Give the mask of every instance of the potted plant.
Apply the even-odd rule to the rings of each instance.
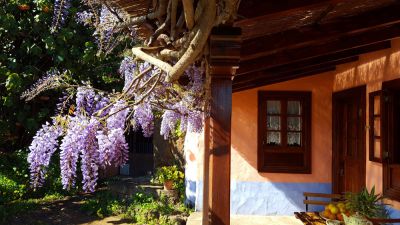
[[[157,180],[161,183],[163,183],[165,191],[166,190],[173,190],[174,188],[174,184],[183,179],[184,177],[184,173],[178,169],[179,168],[175,165],[173,166],[166,166],[158,168],[155,175],[156,175],[156,180]]]
[[[386,208],[386,204],[382,203],[383,196],[379,194],[375,194],[375,187],[373,187],[370,192],[365,188],[361,192],[357,193],[347,193],[345,197],[346,197],[346,205],[353,214],[350,216],[343,215],[346,225],[369,224],[365,222],[368,218],[388,218],[388,212]]]

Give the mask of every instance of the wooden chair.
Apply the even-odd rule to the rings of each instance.
[[[324,206],[330,204],[328,203],[339,201],[344,199],[344,196],[340,194],[334,194],[316,193],[304,192],[303,195],[305,198],[303,201],[306,207],[306,209],[307,213],[309,209],[309,205],[319,205]],[[328,199],[324,201],[320,200],[313,200],[308,198],[323,198]]]
[[[369,221],[370,219],[371,223],[372,221],[374,225],[389,224],[396,223],[400,223],[400,219],[384,219],[372,218],[368,218]]]

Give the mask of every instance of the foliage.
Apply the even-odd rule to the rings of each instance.
[[[173,166],[165,166],[158,168],[155,174],[155,176],[156,180],[162,183],[163,183],[167,181],[172,181],[175,183],[179,182],[184,179],[184,173],[178,169],[179,168],[175,165]]]
[[[27,150],[19,150],[12,153],[0,153],[0,204],[5,204],[15,200],[25,200],[31,198],[42,198],[48,195],[61,195],[74,194],[79,188],[70,191],[72,192],[67,192],[62,189],[58,159],[59,160],[58,154],[55,155],[47,170],[46,177],[46,181],[44,184],[44,188],[36,191],[30,190],[29,179],[29,172],[27,160]]]
[[[13,180],[12,180],[8,178],[3,175],[0,175],[0,204],[4,204],[6,202],[10,202],[10,201],[18,199],[24,196],[26,189],[24,184],[19,184]]]
[[[187,208],[184,204],[180,203],[175,203],[171,202],[166,196],[161,196],[160,199],[155,199],[148,195],[144,195],[143,198],[146,200],[138,202],[134,201],[130,204],[125,215],[128,218],[132,218],[135,222],[139,224],[160,225],[170,225],[177,224],[172,220],[170,216],[179,214],[188,216],[192,209]],[[141,193],[137,193],[137,195]]]
[[[157,169],[153,179],[153,182],[163,183],[167,181],[173,181],[173,188],[178,191],[179,197],[182,203],[185,199],[185,174],[181,171],[180,170],[177,165],[173,165],[175,166],[166,166],[158,168]]]
[[[125,207],[126,209],[126,203],[110,193],[111,192],[104,191],[100,191],[92,198],[87,199],[82,205],[82,209],[86,211],[90,214],[96,214],[98,217],[103,218],[107,216],[114,215],[118,215],[123,213],[124,209]]]
[[[384,203],[382,204],[383,196],[379,194],[375,194],[375,185],[370,192],[365,188],[359,193],[346,193],[346,204],[351,211],[360,213],[361,215],[372,218],[388,218],[388,213]]]
[[[41,123],[49,118],[55,107],[59,93],[52,91],[28,103],[24,104],[20,98],[21,93],[41,77],[45,72],[54,67],[69,71],[68,79],[79,83],[83,79],[108,90],[119,87],[119,78],[110,76],[111,71],[115,71],[118,66],[119,57],[115,55],[97,57],[97,46],[91,39],[92,31],[78,24],[72,19],[68,19],[62,28],[58,31],[57,35],[51,33],[49,27],[52,21],[52,0],[12,0],[0,2],[0,58],[0,150],[11,151],[25,147]],[[81,6],[76,3],[79,1],[73,0],[70,10],[71,18],[75,16],[77,11],[81,10]],[[54,96],[54,98],[47,97]]]
[[[121,215],[126,218],[132,220],[132,222],[139,224],[160,225],[169,225],[176,224],[171,221],[170,216],[181,214],[188,216],[192,209],[187,208],[183,203],[172,203],[167,197],[163,196],[159,199],[154,198],[153,196],[142,192],[138,192],[126,200],[117,197],[106,191],[96,193],[94,197],[87,199],[82,206],[82,209],[91,214],[95,214],[101,218],[106,216],[115,215]]]
[[[30,152],[28,159],[30,164],[31,184],[35,189],[42,186],[50,158],[57,148],[61,150],[60,161],[62,182],[64,189],[69,190],[75,186],[79,165],[82,172],[84,192],[92,192],[96,189],[99,168],[105,168],[110,165],[120,166],[127,161],[128,148],[124,132],[130,128],[136,129],[140,127],[145,137],[151,136],[154,131],[154,115],[162,115],[160,134],[167,139],[171,133],[175,132],[179,123],[180,133],[202,131],[204,112],[207,107],[206,79],[204,78],[206,65],[202,52],[211,29],[216,24],[226,22],[234,18],[237,0],[218,0],[222,4],[218,7],[213,3],[199,2],[196,7],[204,18],[190,22],[183,19],[194,19],[194,15],[182,14],[179,27],[169,16],[174,16],[178,12],[183,13],[182,7],[178,7],[178,1],[168,8],[165,1],[153,1],[158,11],[148,19],[147,23],[154,23],[154,28],[161,25],[156,22],[163,21],[166,13],[165,23],[171,22],[171,33],[163,34],[167,29],[160,29],[153,36],[148,33],[143,36],[143,30],[140,23],[146,22],[138,15],[129,16],[127,12],[105,2],[88,0],[82,2],[84,10],[77,13],[75,18],[82,24],[91,26],[98,50],[97,56],[108,56],[111,52],[124,56],[118,71],[125,81],[121,92],[105,90],[89,82],[78,83],[67,78],[72,73],[51,70],[29,90],[23,93],[22,97],[29,100],[50,88],[63,88],[67,91],[57,109],[56,115],[39,130],[29,148]],[[72,11],[71,0],[55,0],[52,30],[58,36]],[[163,42],[173,42],[173,49],[163,46],[160,34],[171,38]],[[184,10],[192,4],[186,0],[182,3]],[[142,49],[153,50],[150,54]],[[173,31],[175,25],[181,29]],[[131,19],[143,21],[135,23]],[[170,58],[170,53],[178,56]],[[199,28],[192,23],[199,23]],[[162,48],[168,52],[162,53]],[[132,51],[125,51],[128,47]],[[148,47],[136,47],[145,45]]]

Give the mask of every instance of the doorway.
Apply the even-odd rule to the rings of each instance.
[[[332,122],[333,132],[333,140],[332,183],[334,193],[355,192],[359,192],[365,187],[366,173],[366,149],[365,145],[366,139],[365,127],[366,123],[366,86],[363,86],[339,92],[333,93],[333,118]]]
[[[127,140],[129,148],[129,162],[128,160],[129,168],[129,176],[136,177],[148,175],[148,174],[153,172],[154,168],[153,140],[153,137],[144,137],[141,128],[135,131],[131,131],[127,136]]]

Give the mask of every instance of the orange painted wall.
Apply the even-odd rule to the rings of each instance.
[[[392,48],[371,53],[361,55],[359,61],[338,66],[336,71],[321,74],[244,91],[232,94],[232,153],[231,160],[232,166],[231,179],[238,181],[275,182],[296,182],[331,183],[332,129],[332,93],[358,86],[367,85],[367,93],[381,89],[382,81],[400,78],[400,39],[394,39],[392,43]],[[312,91],[312,174],[293,174],[259,173],[257,169],[257,96],[258,90],[291,90]],[[185,146],[188,165],[197,168],[192,170],[192,179],[202,180],[202,168],[204,149],[203,139],[194,134],[190,134],[185,138],[190,140]],[[366,171],[367,175],[366,180],[367,187],[370,188],[375,185],[378,191],[382,192],[382,168],[381,164],[368,161],[368,130],[366,134],[367,152]],[[391,206],[400,210],[400,202],[390,201]]]
[[[258,181],[281,182],[300,182],[331,183],[331,153],[332,101],[333,73],[326,73],[321,75],[308,77],[304,78],[240,92],[233,94],[232,111],[232,179],[239,181]],[[277,90],[282,91],[287,90],[308,91],[312,91],[312,174],[303,175],[295,174],[259,173],[257,169],[257,93],[261,90]]]
[[[335,72],[334,83],[333,88],[334,92],[347,89],[358,86],[366,85],[367,89],[367,109],[369,105],[368,98],[369,93],[374,91],[381,90],[382,82],[400,78],[400,39],[396,39],[392,41],[392,48],[362,55],[361,55],[359,60],[356,62],[346,64],[338,66]],[[369,138],[369,130],[367,130],[366,135],[367,152],[366,171],[366,182],[368,189],[375,185],[377,191],[382,192],[382,165],[368,160]],[[400,202],[388,201],[395,209],[400,209]],[[368,109],[366,110],[368,119]],[[367,125],[370,123],[367,120]]]
[[[332,93],[343,90],[363,85],[367,85],[367,99],[368,93],[381,89],[382,82],[389,80],[400,78],[400,39],[396,39],[392,41],[392,48],[361,55],[359,61],[338,66],[336,71],[266,86],[236,93],[233,94],[232,118],[232,179],[240,181],[291,182],[331,182],[332,128]],[[308,175],[291,174],[259,173],[257,167],[257,94],[258,90],[303,90],[312,91],[312,174]],[[366,171],[367,175],[366,180],[367,187],[370,188],[375,185],[378,192],[382,192],[382,164],[368,161],[368,130],[366,133],[367,152]],[[390,201],[394,208],[400,209],[400,202]],[[367,100],[367,119],[368,117],[368,98]]]

